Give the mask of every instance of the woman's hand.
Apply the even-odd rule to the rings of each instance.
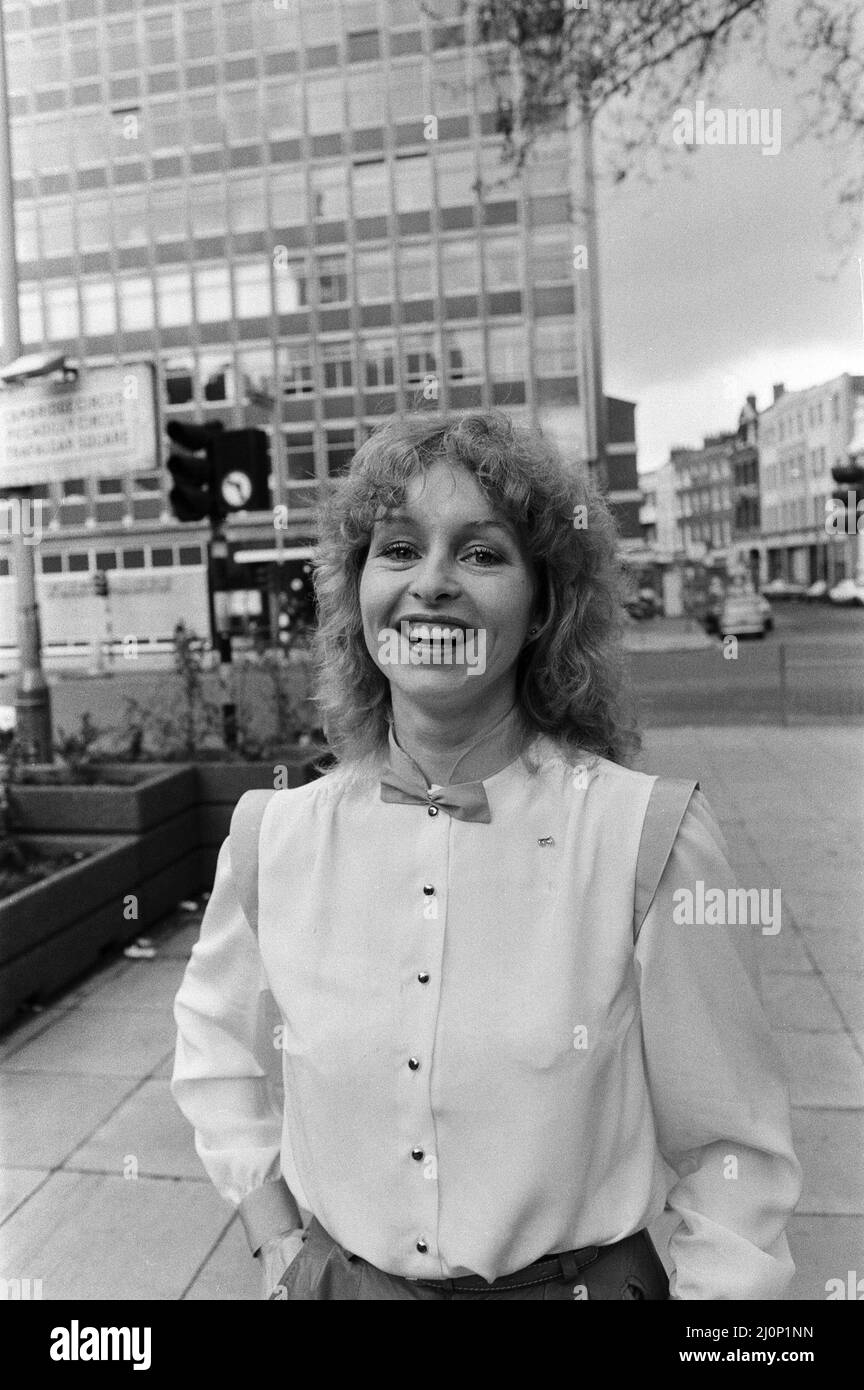
[[[278,1282],[288,1267],[298,1255],[303,1245],[305,1234],[302,1228],[271,1239],[265,1242],[257,1254],[262,1268],[263,1298],[269,1300]]]

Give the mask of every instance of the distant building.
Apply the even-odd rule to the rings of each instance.
[[[733,494],[733,459],[736,437],[735,433],[722,433],[705,437],[702,448],[673,448],[670,452],[670,463],[673,472],[676,501],[676,524],[679,547],[687,559],[704,559],[710,556],[715,562],[728,560],[732,546],[734,513]]]
[[[856,403],[864,397],[864,378],[846,373],[827,382],[795,392],[786,392],[782,382],[774,386],[774,403],[759,415],[759,466],[761,501],[761,535],[759,546],[763,581],[779,578],[804,585],[825,579],[830,585],[853,574],[854,537],[834,534],[826,525],[829,500],[836,487],[831,475],[832,467],[848,463],[848,445],[852,439]]]
[[[758,585],[760,577],[760,556],[759,545],[761,518],[759,475],[759,416],[754,395],[749,395],[740,413],[732,457],[732,496],[733,504],[732,539],[739,560],[746,565],[754,585]]]

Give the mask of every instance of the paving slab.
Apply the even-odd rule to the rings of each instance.
[[[9,1215],[50,1175],[48,1169],[0,1168],[0,1223],[4,1222]],[[3,1242],[2,1230],[0,1231],[0,1250]]]
[[[168,1079],[151,1079],[145,1081],[69,1158],[64,1166],[69,1169],[121,1174],[132,1169],[142,1176],[161,1176],[210,1181],[195,1151],[193,1130],[178,1108],[170,1093]]]
[[[854,1215],[864,1213],[864,1112],[855,1110],[793,1109],[793,1146],[804,1171],[803,1191],[797,1210],[799,1215]]]
[[[8,1056],[0,1065],[2,1071],[128,1076],[145,1076],[161,1061],[174,1038],[176,1029],[171,1012],[163,1006],[160,1010],[115,1011],[80,1007],[62,1017],[48,1029]]]
[[[118,976],[107,980],[91,992],[81,1004],[82,1008],[120,1009],[124,1011],[155,1008],[171,1010],[184,973],[185,962],[177,957],[164,959],[142,960],[129,963],[126,970]]]
[[[790,1031],[778,1031],[774,1035],[786,1063],[793,1105],[806,1108],[851,1109],[864,1107],[864,1066],[848,1035],[833,1033],[801,1033]]]
[[[183,1297],[188,1301],[262,1301],[262,1291],[260,1265],[251,1255],[242,1226],[235,1217]]]
[[[788,1229],[789,1247],[796,1265],[796,1275],[783,1298],[791,1300],[821,1301],[827,1299],[826,1282],[832,1279],[846,1279],[851,1270],[864,1278],[864,1216],[792,1216]],[[796,1323],[806,1323],[806,1309]]]
[[[53,1168],[59,1166],[68,1156],[110,1113],[137,1084],[134,1078],[122,1076],[76,1076],[72,1085],[68,1076],[61,1075],[7,1072],[0,1074],[0,1163],[11,1167],[34,1168]]]
[[[0,1278],[42,1278],[45,1300],[177,1300],[191,1283],[224,1232],[230,1214],[210,1184],[58,1172],[4,1224]]]

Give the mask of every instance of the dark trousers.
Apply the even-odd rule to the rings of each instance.
[[[413,1280],[386,1273],[338,1245],[313,1217],[302,1248],[283,1275],[271,1300],[299,1301],[308,1300],[408,1300],[525,1299],[566,1301],[668,1299],[668,1278],[647,1232],[643,1230],[614,1244],[552,1255],[489,1285],[478,1276],[449,1280]]]

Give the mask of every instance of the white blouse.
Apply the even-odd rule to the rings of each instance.
[[[534,771],[516,754],[507,722],[457,765],[466,779],[482,775],[492,819],[484,824],[381,799],[379,766],[331,773],[306,786],[274,793],[263,818],[259,865],[259,944],[246,922],[232,882],[229,841],[220,852],[214,887],[174,1010],[179,1030],[172,1093],[195,1129],[197,1152],[219,1192],[236,1205],[281,1174],[295,1200],[342,1245],[385,1271],[409,1278],[507,1275],[550,1252],[620,1240],[671,1207],[681,1217],[671,1241],[673,1296],[682,1299],[770,1299],[780,1296],[794,1272],[783,1229],[800,1193],[785,1078],[758,995],[750,925],[680,925],[672,899],[678,889],[735,888],[719,830],[702,794],[695,793],[634,950],[634,876],[642,823],[654,779],[596,757],[574,768],[555,743],[541,737],[533,743]],[[425,781],[391,734],[390,765],[425,791]],[[262,1007],[266,985],[276,999],[278,1023]],[[288,1195],[281,1230],[300,1221]]]

